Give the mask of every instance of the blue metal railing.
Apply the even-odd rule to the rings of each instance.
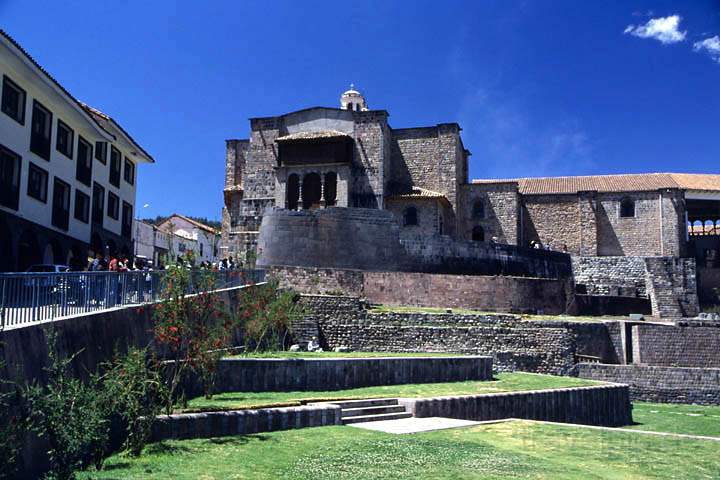
[[[0,273],[0,330],[19,327],[64,317],[100,311],[112,308],[133,305],[138,305],[163,300],[165,271],[129,271],[127,272],[75,272],[53,273]],[[190,272],[190,280],[187,293],[196,293],[200,275],[211,275],[214,281],[212,286],[216,290],[248,285],[265,281],[265,270],[228,270],[213,272],[195,270]]]

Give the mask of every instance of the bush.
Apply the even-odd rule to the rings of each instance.
[[[92,465],[99,469],[103,463],[109,436],[109,423],[103,403],[103,397],[97,376],[92,376],[87,383],[71,377],[67,369],[73,358],[61,358],[55,350],[55,334],[48,331],[48,349],[51,365],[45,369],[49,378],[45,387],[34,385],[27,388],[26,395],[31,428],[40,436],[46,438],[50,446],[48,453],[50,469],[45,478],[52,479],[74,479],[74,471]]]
[[[0,378],[0,416],[0,479],[11,478],[17,472],[18,460],[24,439],[24,434],[29,425],[24,403],[24,390],[8,378]],[[4,372],[6,367],[4,360],[0,360],[0,372]]]
[[[126,435],[123,447],[131,456],[139,456],[150,437],[156,416],[162,411],[162,400],[164,396],[164,385],[159,368],[159,363],[155,356],[146,349],[131,347],[124,356],[116,354],[112,362],[104,364],[103,386],[110,414],[121,418],[126,430]]]
[[[239,315],[245,324],[245,333],[248,341],[254,345],[255,351],[281,350],[285,348],[287,335],[291,332],[293,321],[305,315],[304,309],[296,303],[297,295],[291,290],[279,289],[277,279],[271,279],[264,285],[259,285],[243,291],[240,298]]]

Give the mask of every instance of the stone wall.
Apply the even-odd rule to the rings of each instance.
[[[416,273],[392,272],[365,272],[362,294],[368,301],[380,304],[474,309],[484,311],[519,313],[564,314],[573,297],[571,281],[503,276],[468,276]]]
[[[714,322],[703,323],[681,322],[675,325],[636,325],[632,327],[633,347],[633,358],[636,363],[661,366],[710,367],[720,368],[720,323]]]
[[[310,406],[271,408],[217,412],[178,414],[166,416],[160,416],[153,426],[151,441],[155,442],[164,440],[175,439],[209,438],[252,434],[273,431],[342,424],[341,410],[340,406],[329,404],[319,404]]]
[[[458,214],[464,226],[458,232],[458,237],[467,240],[472,240],[472,231],[475,226],[481,226],[484,231],[486,241],[495,236],[500,244],[523,245],[519,238],[518,226],[519,198],[517,182],[504,182],[506,183],[482,184],[469,184],[464,186],[464,198],[462,204],[462,210]],[[482,202],[483,210],[483,216],[476,216],[477,210],[474,205],[478,202]]]
[[[593,295],[623,296],[649,298],[651,302],[652,315],[663,318],[693,317],[699,312],[695,260],[691,258],[659,257],[640,257],[626,256],[612,257],[572,256],[572,268],[577,292]]]
[[[671,318],[694,317],[699,313],[699,302],[697,293],[696,264],[693,258],[657,257],[644,257],[646,272],[646,287],[651,300],[653,315],[664,318]]]
[[[422,383],[473,381],[492,380],[492,358],[485,356],[433,356],[427,357],[320,358],[268,359],[226,358],[221,360],[218,368],[215,392],[280,391],[303,391],[342,390],[362,387]]]
[[[301,293],[343,295],[362,297],[372,303],[382,304],[470,309],[495,312],[563,314],[572,302],[572,283],[567,280],[561,280],[500,276],[470,276],[435,274],[395,272],[378,272],[342,269],[330,269],[295,267],[271,267],[269,275],[279,279],[281,285]]]
[[[308,295],[301,297],[309,312],[302,322],[305,335],[316,332],[322,346],[328,350],[344,344],[358,351],[399,352],[439,352],[481,355],[492,355],[495,369],[501,371],[521,370],[540,373],[565,374],[571,371],[577,354],[596,356],[611,361],[613,350],[603,324],[553,321],[525,321],[516,315],[498,314],[473,315],[453,314],[394,313],[369,313],[359,299]],[[293,338],[298,342],[308,341],[308,338]],[[312,321],[316,328],[308,328]]]
[[[579,219],[580,213],[577,195],[535,195],[523,197],[523,204],[522,223],[524,244],[528,245],[533,240],[539,241],[544,245],[550,245],[553,249],[561,250],[563,245],[567,245],[567,251],[574,253],[580,252],[581,246],[581,235]]]
[[[633,297],[647,297],[645,263],[642,257],[608,257],[580,256],[572,255],[572,262],[573,275],[576,285],[584,285],[587,294],[594,295],[628,296]]]
[[[714,368],[694,368],[659,366],[628,365],[578,364],[577,373],[579,377],[593,380],[622,383],[630,386],[632,400],[665,403],[720,405],[720,369]]]
[[[495,394],[415,399],[402,399],[402,403],[417,417],[441,417],[480,421],[487,421],[511,418],[615,427],[632,424],[632,409],[628,387],[624,385],[604,385],[541,391],[499,393]]]
[[[349,208],[329,208],[320,210],[296,212],[277,208],[264,214],[258,245],[258,265],[263,267],[276,266],[297,266],[357,269],[381,271],[404,271],[485,275],[509,275],[545,278],[568,278],[571,274],[570,256],[562,253],[522,248],[510,245],[494,245],[483,242],[458,241],[446,236],[419,236],[400,238],[399,227],[392,214],[384,210]]]

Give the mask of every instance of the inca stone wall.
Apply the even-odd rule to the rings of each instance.
[[[496,312],[562,314],[572,301],[572,283],[567,280],[544,279],[502,276],[469,276],[434,274],[394,272],[375,272],[355,270],[290,267],[272,267],[268,275],[278,278],[283,286],[302,293],[315,294],[347,295],[363,297],[372,303],[382,304],[471,309]]]
[[[580,363],[577,367],[577,373],[580,378],[619,383],[629,385],[632,400],[665,403],[720,405],[720,368],[694,368],[663,366],[587,364]]]
[[[520,316],[499,314],[474,315],[406,313],[370,313],[360,300],[347,297],[313,296],[302,296],[302,301],[309,313],[295,332],[294,341],[302,343],[310,339],[301,335],[318,336],[323,346],[329,349],[344,345],[360,351],[399,352],[435,352],[458,353],[493,356],[495,369],[501,371],[520,370],[541,373],[566,374],[572,370],[576,354],[596,356],[611,362],[612,348],[603,323],[588,323],[545,321],[524,321]]]
[[[442,212],[436,200],[427,198],[407,199],[397,199],[389,198],[386,203],[386,207],[394,216],[396,223],[403,226],[400,230],[400,237],[427,236],[435,235],[439,233],[439,226],[442,221]],[[405,210],[409,207],[414,207],[417,212],[417,225],[403,225],[404,217]]]
[[[539,241],[544,245],[550,245],[553,249],[561,250],[563,245],[567,246],[568,251],[574,253],[580,251],[581,239],[579,216],[579,209],[577,195],[535,195],[523,197],[524,210],[523,215],[523,237],[527,245],[533,240]]]
[[[699,313],[699,302],[697,292],[696,262],[694,258],[656,257],[644,257],[646,272],[646,287],[651,300],[653,315],[663,318],[671,318],[694,317]]]
[[[645,263],[643,257],[596,257],[572,256],[572,262],[573,274],[576,285],[584,285],[588,295],[605,295],[639,297],[647,297]]]
[[[633,344],[633,358],[636,363],[663,366],[708,367],[720,368],[720,322],[679,322],[675,325],[637,325],[632,327]]]

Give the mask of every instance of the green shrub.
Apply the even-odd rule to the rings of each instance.
[[[44,387],[34,385],[27,388],[26,398],[31,429],[50,443],[48,453],[50,470],[45,477],[49,479],[74,479],[74,470],[83,469],[93,464],[98,470],[103,463],[109,438],[109,423],[103,403],[103,397],[100,383],[97,376],[93,375],[86,383],[72,377],[68,370],[73,357],[63,359],[57,354],[54,332],[48,331],[48,351],[51,363],[46,369],[48,381]]]
[[[111,415],[116,415],[121,418],[126,430],[126,435],[123,447],[131,456],[139,456],[150,437],[153,424],[157,415],[161,413],[164,394],[164,384],[160,373],[158,360],[146,348],[142,349],[131,347],[125,355],[116,354],[112,362],[104,364],[103,385],[107,401],[107,407]]]
[[[297,303],[297,294],[291,290],[278,288],[278,280],[271,279],[264,285],[258,285],[251,289],[246,289],[241,295],[238,310],[238,314],[245,325],[245,332],[247,343],[254,345],[255,351],[281,350],[285,348],[287,334],[291,333],[293,321],[302,317],[305,313],[304,309]]]
[[[24,390],[8,377],[0,377],[0,414],[0,479],[11,478],[17,471],[20,453],[24,440],[24,434],[29,425],[24,403]],[[6,372],[6,365],[4,360],[0,360],[0,373]]]

